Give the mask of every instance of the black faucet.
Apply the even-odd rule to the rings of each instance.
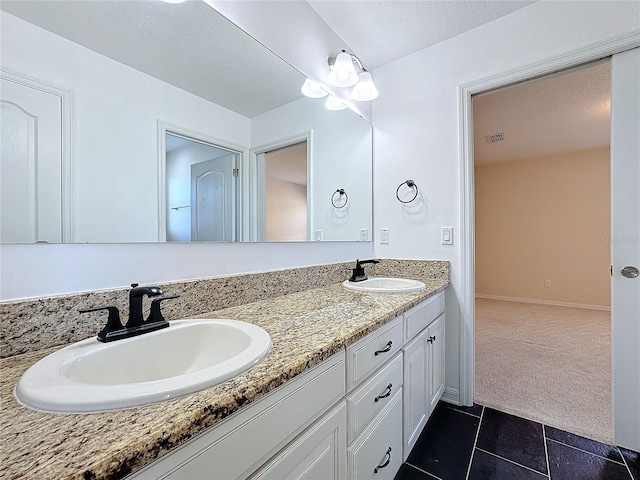
[[[108,310],[109,314],[107,324],[98,334],[97,339],[102,342],[108,342],[136,336],[164,328],[168,327],[169,323],[163,318],[160,308],[161,301],[180,297],[175,295],[160,297],[163,292],[161,288],[156,286],[152,286],[140,287],[134,283],[129,294],[129,318],[126,325],[122,325],[120,318],[119,311],[116,307],[110,306],[93,307],[81,309],[78,312],[83,313],[104,310]],[[150,313],[145,322],[142,311],[142,302],[145,295],[152,297]]]
[[[143,299],[144,295],[151,297],[156,297],[162,295],[162,289],[156,286],[139,286],[136,282],[130,285],[132,288],[129,293],[129,318],[125,326],[127,328],[135,328],[144,324],[144,320],[142,311]]]
[[[356,259],[356,267],[352,271],[352,275],[349,279],[350,282],[358,282],[366,280],[368,278],[365,274],[363,264],[374,264],[381,263],[376,259],[364,260],[360,260]]]

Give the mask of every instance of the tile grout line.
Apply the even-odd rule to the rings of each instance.
[[[472,463],[476,448],[477,442],[479,436],[479,432],[481,428],[483,418],[485,409],[483,405],[482,409],[475,438],[474,441],[467,471],[465,478],[465,480],[469,479],[470,472]]]
[[[549,474],[545,474],[529,467],[521,464],[509,459],[483,449],[478,447],[476,447],[476,449],[483,452],[487,454],[508,462],[510,463],[526,469],[530,471],[538,474],[546,478],[550,478]]]
[[[561,445],[592,455],[607,461],[609,461],[616,464],[625,466],[624,460],[624,456],[621,454],[622,459],[623,457],[623,463],[594,453],[565,443],[551,438],[548,438],[548,440]]]
[[[624,464],[630,476],[630,479],[633,480],[635,479],[634,475],[632,473],[630,468],[628,464],[625,456],[620,449],[621,448],[616,447],[620,452],[621,455],[623,459]]]
[[[408,462],[405,462],[406,464],[415,469],[432,477],[438,480],[442,480],[441,478],[418,467]]]
[[[448,408],[453,411],[465,414],[472,417],[480,419],[482,417],[468,412],[467,412],[454,408],[448,406],[445,408]],[[483,407],[484,409],[484,406]]]
[[[550,466],[548,452],[547,439],[546,432],[546,428],[544,424],[542,424],[543,436],[543,440],[545,451],[545,457],[546,461],[547,473],[548,477],[551,478]]]

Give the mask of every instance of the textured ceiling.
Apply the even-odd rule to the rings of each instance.
[[[392,1],[342,0],[307,0],[312,7],[324,20],[346,43],[368,68],[373,69],[492,21],[535,2],[527,0],[510,1],[506,0],[459,1],[443,0],[411,1],[396,0]]]
[[[476,164],[483,164],[538,157],[609,146],[610,137],[610,62],[606,61],[586,67],[532,81],[473,98],[474,132],[474,156]],[[484,137],[504,132],[504,141],[489,144]]]

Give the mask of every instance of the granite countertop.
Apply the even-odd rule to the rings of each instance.
[[[246,405],[256,400],[300,373],[316,365],[435,293],[443,290],[450,284],[448,279],[421,278],[427,286],[425,291],[413,293],[363,293],[345,289],[340,283],[212,312],[196,318],[225,318],[241,320],[259,325],[272,336],[273,349],[262,362],[240,375],[223,383],[196,393],[150,405],[112,412],[67,415],[40,413],[20,406],[13,397],[13,387],[26,369],[41,358],[60,347],[14,356],[0,361],[0,477],[4,479],[34,478],[45,479],[117,479],[139,469]]]

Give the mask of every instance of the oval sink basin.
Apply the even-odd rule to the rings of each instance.
[[[268,333],[259,326],[235,320],[214,319],[210,320],[182,320],[170,322],[170,327],[135,337],[102,344],[94,338],[81,341],[61,349],[40,360],[24,373],[14,389],[15,398],[24,406],[47,412],[80,413],[112,410],[144,405],[198,391],[230,379],[255,365],[267,355],[271,348],[271,339]]]
[[[346,288],[359,291],[389,293],[399,293],[416,292],[425,289],[425,284],[420,281],[410,279],[381,277],[371,277],[366,280],[358,282],[344,281],[343,284]]]

